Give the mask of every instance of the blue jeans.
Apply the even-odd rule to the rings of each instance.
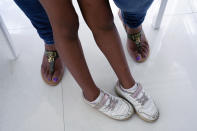
[[[114,0],[115,4],[120,8],[121,12],[121,13],[123,20],[124,23],[131,28],[136,28],[141,25],[144,20],[145,17],[148,9],[152,3],[154,1],[152,0]]]
[[[39,0],[14,0],[15,2],[21,9],[30,20],[32,24],[36,29],[39,35],[44,41],[47,44],[54,44],[52,28],[50,22],[46,13],[44,9],[40,3]]]
[[[47,44],[54,44],[52,28],[49,21],[48,17],[45,11],[39,1],[40,0],[14,0],[16,4],[17,4],[30,20],[33,25],[36,29],[39,35],[44,41]],[[122,15],[123,20],[125,24],[129,26],[131,28],[136,28],[140,25],[141,25],[144,20],[147,11],[153,1],[154,0],[114,0],[115,4],[120,8]]]

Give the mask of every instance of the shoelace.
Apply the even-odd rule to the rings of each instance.
[[[146,102],[147,100],[148,102],[148,98],[145,93],[144,91],[143,94],[140,98],[137,98],[136,101],[143,106]]]
[[[137,89],[133,92],[129,92],[130,96],[134,99],[135,99],[138,104],[143,106],[146,102],[147,100],[148,102],[148,98],[142,88],[140,84],[138,82],[137,87]],[[140,98],[137,97],[139,97],[142,92],[142,94]]]
[[[104,97],[107,97],[108,99],[104,105],[104,109],[108,112],[108,111],[112,111],[116,108],[115,107],[118,102],[118,100],[107,94],[104,94]],[[106,105],[107,102],[109,104]],[[109,101],[110,102],[108,102],[108,101]]]

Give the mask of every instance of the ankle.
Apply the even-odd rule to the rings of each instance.
[[[131,28],[127,26],[126,27],[127,33],[132,34],[140,32],[142,29],[142,25],[138,26],[140,27],[135,28]]]
[[[90,102],[95,101],[93,100],[97,100],[96,99],[99,95],[100,94],[100,90],[97,88],[93,89],[95,90],[91,90],[83,91],[84,98]]]
[[[53,44],[45,44],[45,50],[53,51],[56,50],[55,45]]]
[[[132,81],[126,82],[120,82],[120,83],[124,89],[129,89],[133,87],[136,83],[133,79]]]

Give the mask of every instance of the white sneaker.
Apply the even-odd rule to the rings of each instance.
[[[124,89],[120,83],[118,81],[115,87],[116,93],[123,98],[124,98],[130,102],[133,106],[134,107],[136,112],[139,116],[141,118],[146,121],[151,122],[152,122],[158,119],[159,115],[159,112],[152,98],[146,93],[145,92],[140,83],[136,83],[132,88],[128,89]]]
[[[100,89],[100,93],[96,100],[95,100],[91,102],[87,101],[83,96],[85,102],[97,110],[111,118],[118,120],[126,120],[130,118],[134,112],[134,110],[130,103],[129,103],[125,100],[121,98],[114,96]]]

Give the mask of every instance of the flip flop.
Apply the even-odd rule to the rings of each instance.
[[[145,34],[144,33],[142,29],[140,32],[132,34],[128,34],[127,32],[127,37],[131,40],[136,44],[137,52],[138,56],[137,54],[137,58],[133,53],[128,46],[130,45],[127,44],[128,53],[129,52],[136,62],[141,63],[147,60],[148,56],[149,56],[149,52],[150,52],[149,48],[145,47],[146,46],[142,44],[141,38],[146,36],[141,36]],[[145,57],[142,57],[143,50],[143,46],[148,49],[148,52],[147,52]],[[147,43],[146,39],[144,42],[145,43]]]
[[[127,34],[127,37],[136,44],[137,52],[135,52],[136,53],[138,54],[136,58],[136,54],[134,54],[134,52],[135,51],[131,51],[128,44],[127,45],[128,52],[129,52],[132,57],[137,63],[141,63],[145,61],[146,61],[147,57],[148,58],[150,50],[149,51],[149,47],[148,47],[148,51],[146,56],[144,57],[142,57],[142,52],[143,52],[142,48],[145,47],[142,43],[145,43],[148,45],[148,43],[145,37],[145,35],[142,29],[141,31],[140,31],[136,33],[130,34],[127,32],[126,26],[123,21],[121,14],[121,11],[119,11],[118,14],[121,21],[124,27]],[[142,36],[144,39],[144,41],[142,42]]]
[[[49,71],[51,75],[53,75],[55,71],[55,62],[56,60],[59,56],[57,52],[58,51],[51,51],[45,50],[45,53],[44,54],[47,58],[49,65]],[[59,76],[57,81],[55,82],[51,80],[50,82],[47,78],[46,78],[42,72],[41,70],[41,75],[43,79],[47,84],[51,86],[55,86],[58,85],[62,78],[64,73],[60,73],[62,74]]]

